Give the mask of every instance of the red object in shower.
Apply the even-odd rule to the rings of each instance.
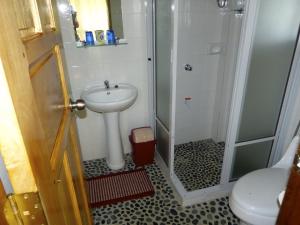
[[[132,147],[132,154],[133,160],[136,166],[136,167],[143,166],[150,164],[152,164],[154,161],[154,157],[156,140],[146,141],[148,142],[135,143],[133,139],[133,131],[135,130],[134,128],[131,132],[131,134],[129,137]],[[135,129],[139,129],[141,128],[137,128]]]

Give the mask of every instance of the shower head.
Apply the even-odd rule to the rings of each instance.
[[[219,8],[223,8],[227,7],[228,3],[228,0],[217,0],[217,3]]]

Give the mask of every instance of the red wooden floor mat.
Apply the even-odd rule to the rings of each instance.
[[[154,189],[152,184],[145,170],[146,169],[138,169],[131,171],[127,171],[105,175],[88,179],[87,180],[88,188],[90,196],[90,204],[93,208],[109,204],[112,204],[128,200],[137,199],[143,197],[150,196],[154,196]]]

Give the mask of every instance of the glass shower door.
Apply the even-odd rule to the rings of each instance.
[[[275,140],[279,120],[284,99],[295,49],[298,39],[298,35],[300,20],[300,5],[298,0],[288,0],[283,2],[280,0],[261,0],[253,44],[253,48],[248,71],[248,76],[240,120],[238,133],[235,146],[235,153],[231,175],[231,179],[236,179],[249,172],[258,169],[267,167],[269,162],[273,144]]]
[[[171,74],[171,60],[172,38],[172,8],[173,0],[165,0],[163,1],[157,0],[153,3],[155,3],[155,48],[155,82],[156,112],[156,129],[157,145],[157,149],[167,165],[168,165],[169,161],[169,141],[170,105],[170,96]]]

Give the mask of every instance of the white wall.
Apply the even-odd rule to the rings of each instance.
[[[294,63],[290,76],[293,76],[295,73],[295,78],[292,83],[291,87],[292,89],[289,97],[289,101],[287,105],[286,118],[284,119],[284,123],[278,143],[277,148],[277,150],[279,154],[275,156],[275,162],[279,160],[285,152],[292,139],[293,138],[298,125],[300,121],[300,65],[300,43],[298,40],[297,49],[294,58]]]
[[[279,146],[284,146],[281,148],[280,157],[285,152],[293,137],[297,128],[297,126],[300,121],[300,90],[298,87],[298,89],[295,93],[295,101],[293,107],[289,108],[288,109],[289,117],[286,119],[289,120],[289,121],[286,126],[287,126],[285,135],[283,136],[284,138],[284,142]],[[300,77],[300,69],[299,72],[296,76]]]
[[[128,82],[138,87],[139,95],[135,104],[129,109],[121,113],[121,130],[125,153],[132,151],[128,138],[131,129],[136,127],[148,125],[150,120],[148,101],[148,87],[147,60],[146,10],[143,0],[122,0],[122,6],[124,30],[124,36],[129,45],[121,46],[112,46],[83,48],[79,49],[75,47],[75,43],[70,12],[66,6],[68,0],[58,0],[60,11],[60,20],[63,37],[63,43],[65,50],[67,68],[70,80],[73,99],[79,98],[81,92],[86,85],[98,81],[102,82],[107,79],[112,83]],[[86,110],[77,120],[80,141],[84,160],[102,158],[106,156],[105,129],[102,115]]]

